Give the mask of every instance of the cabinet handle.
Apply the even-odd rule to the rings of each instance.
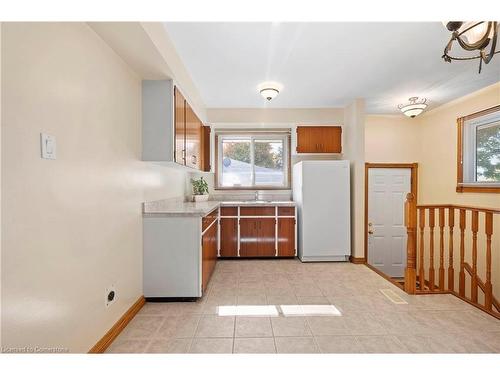
[[[197,159],[196,155],[192,155],[192,164],[196,164],[197,160]]]

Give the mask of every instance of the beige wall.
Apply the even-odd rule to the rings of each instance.
[[[334,124],[342,124],[344,120],[344,108],[312,108],[308,109],[260,108],[208,108],[207,113],[209,123],[222,124],[230,124],[251,123],[255,124],[262,123],[268,124],[291,123],[299,125],[309,124],[311,125]]]
[[[342,158],[350,160],[351,170],[350,169],[351,183],[351,253],[353,257],[360,258],[364,258],[364,183],[365,141],[365,114],[364,101],[358,98],[345,108],[344,123],[343,150],[344,154]]]
[[[185,177],[183,172],[141,162],[140,79],[85,23],[8,23],[3,25],[2,40],[2,205],[2,345],[10,347],[29,346],[62,347],[74,352],[86,352],[142,294],[142,230],[141,201],[184,195]],[[57,160],[40,159],[40,131],[54,135],[57,140]],[[108,310],[104,305],[104,289],[112,283],[117,287],[118,299]]]
[[[420,159],[421,169],[419,173],[420,177],[420,203],[454,203],[468,205],[476,205],[490,207],[500,207],[500,194],[470,193],[456,193],[457,134],[457,127],[456,122],[457,118],[500,104],[500,83],[493,85],[457,100],[453,101],[426,113],[420,119],[421,123],[420,146]]]
[[[418,161],[420,157],[420,138],[421,122],[419,117],[412,119],[399,114],[397,115],[367,115],[365,119],[365,160],[368,162],[391,163],[410,163]]]
[[[500,194],[484,193],[456,193],[457,131],[456,119],[463,116],[500,104],[500,82],[484,89],[449,103],[426,113],[420,119],[419,198],[419,204],[443,204],[450,203],[454,204],[484,207],[500,208]],[[500,298],[500,215],[495,215],[492,258],[493,267],[492,276],[495,296]],[[479,231],[478,269],[483,282],[485,279],[484,219],[481,215]],[[471,227],[470,216],[467,223],[465,260],[471,264]],[[459,244],[458,230],[455,230],[455,244]],[[459,266],[457,252],[454,267],[456,271]],[[454,222],[458,223],[458,215]],[[470,280],[467,276],[467,286]],[[483,293],[479,293],[481,298]]]

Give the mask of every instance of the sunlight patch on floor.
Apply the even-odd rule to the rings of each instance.
[[[342,316],[341,312],[333,305],[278,305],[280,306],[272,305],[227,305],[225,306],[218,306],[217,311],[219,316],[232,316],[277,317],[281,314],[286,317],[297,316]]]

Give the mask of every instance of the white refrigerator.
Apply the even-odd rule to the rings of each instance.
[[[298,208],[298,253],[300,260],[304,262],[323,261],[348,261],[351,254],[350,213],[350,181],[349,160],[331,161],[301,161],[293,166],[293,198]]]

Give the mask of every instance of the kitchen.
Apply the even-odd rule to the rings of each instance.
[[[143,81],[143,159],[202,172],[198,178],[190,179],[195,194],[187,199],[183,197],[144,203],[144,260],[143,264],[144,294],[147,301],[166,301],[202,297],[207,288],[218,259],[291,258],[298,256],[303,261],[350,261],[350,189],[349,160],[314,160],[316,156],[338,159],[342,154],[342,125],[294,126],[296,136],[292,138],[292,128],[214,128],[204,125],[172,80]],[[204,180],[210,172],[215,172],[214,187],[220,191],[215,200],[209,200],[208,183]],[[295,163],[292,168],[292,148]],[[329,190],[322,189],[323,184],[329,186]],[[260,197],[264,191],[268,198]],[[253,200],[247,197],[253,193]],[[301,157],[307,160],[296,161]]]

